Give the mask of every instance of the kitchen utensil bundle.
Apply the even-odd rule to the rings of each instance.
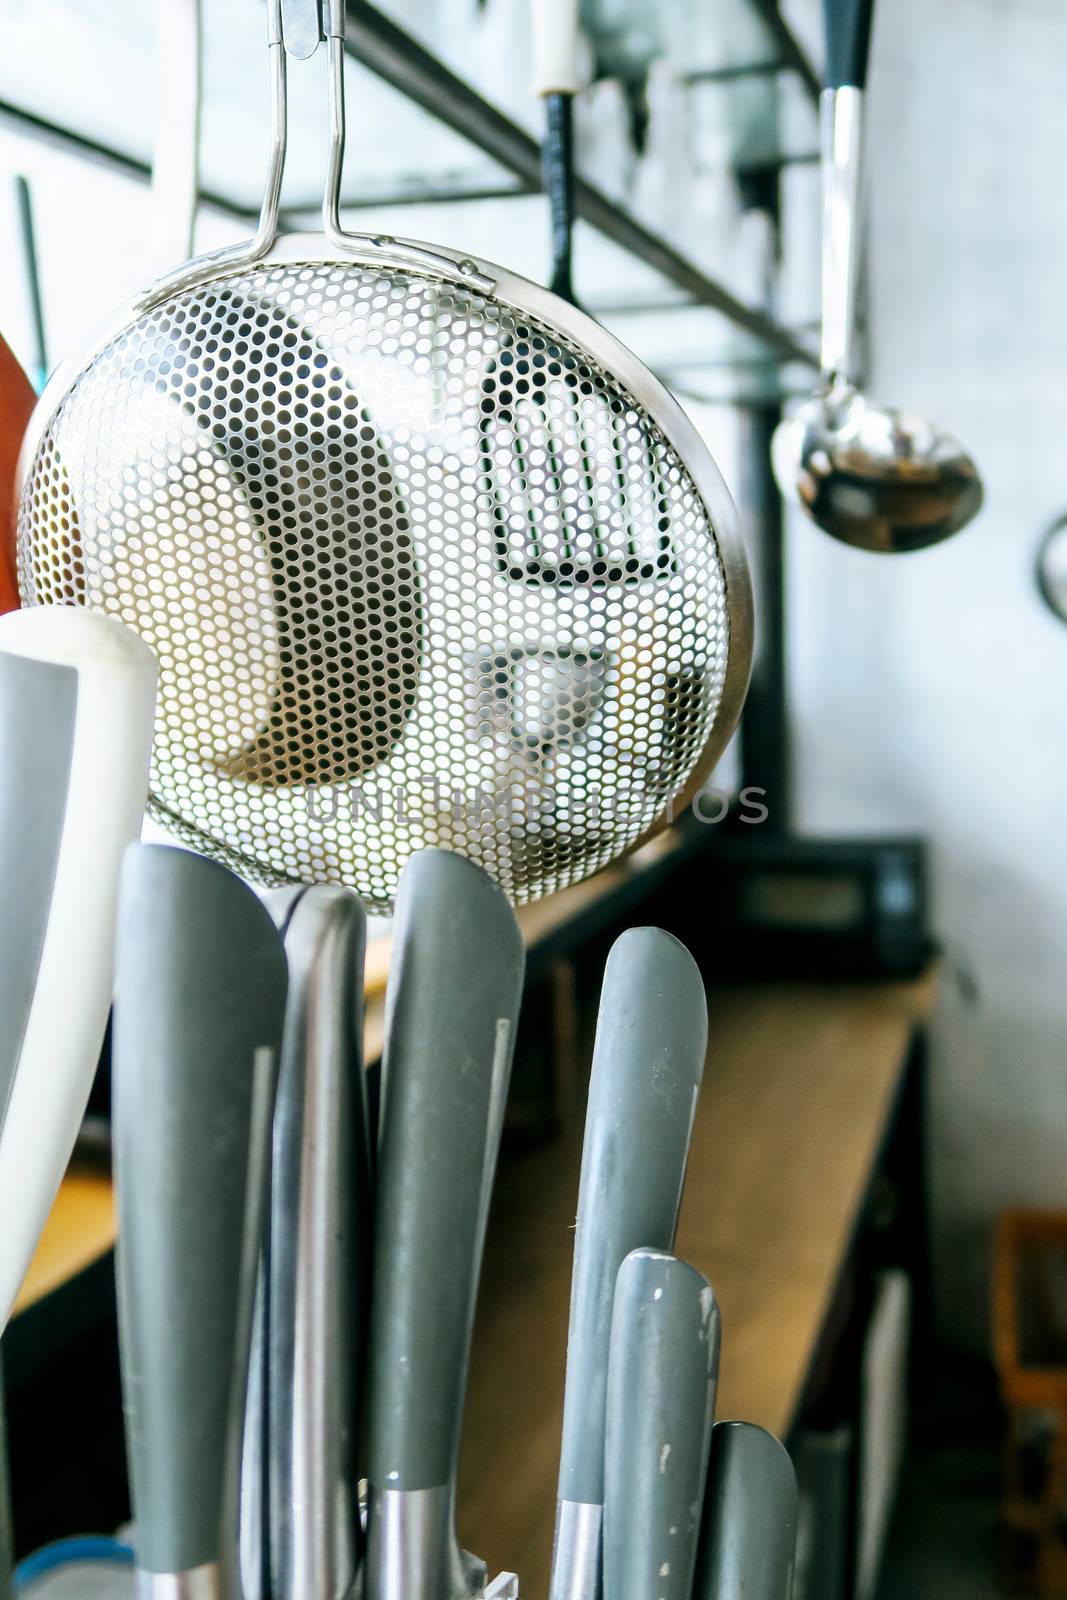
[[[74,1145],[101,1050],[111,1000],[116,896],[122,852],[140,829],[147,788],[156,673],[151,649],[118,621],[71,608],[47,607],[0,617],[0,872],[4,885],[4,913],[0,924],[0,1328],[6,1323]]]
[[[372,1149],[361,1054],[365,912],[351,891],[321,886],[276,895],[268,908],[224,866],[177,848],[133,844],[126,850],[119,893],[113,1075],[120,1337],[139,1593],[342,1600],[517,1600],[517,1579],[505,1572],[488,1584],[484,1564],[461,1549],[455,1529],[455,1480],[472,1323],[522,988],[524,953],[516,918],[501,891],[478,866],[432,848],[413,857],[401,872],[389,983],[376,1153]],[[608,958],[598,1029],[579,1200],[554,1592],[594,1597],[612,1600],[788,1599],[782,1562],[791,1549],[788,1473],[758,1430],[742,1430],[720,1466],[711,1439],[719,1349],[719,1312],[706,1279],[670,1254],[707,1036],[701,978],[683,946],[656,929],[624,934]],[[127,1592],[111,1545],[86,1578],[109,1598]],[[71,612],[76,629],[117,629],[111,621]],[[41,632],[49,613],[21,613],[22,631]],[[744,1519],[772,1519],[757,1537]]]
[[[926,548],[961,530],[980,510],[984,491],[974,463],[955,439],[918,416],[878,405],[856,388],[856,307],[860,268],[864,106],[873,0],[824,0],[829,84],[821,99],[823,230],[821,386],[814,396],[778,427],[773,444],[774,470],[783,493],[798,502],[819,527],[844,543],[871,551],[901,553]]]
[[[254,241],[189,263],[109,318],[49,384],[24,449],[18,567],[25,604],[61,599],[122,617],[158,652],[162,680],[149,807],[185,841],[265,883],[328,882],[353,887],[371,910],[390,906],[403,862],[423,845],[444,845],[481,865],[520,903],[584,878],[657,829],[675,802],[695,791],[729,737],[745,691],[751,650],[751,602],[735,512],[704,444],[658,382],[608,334],[561,298],[492,265],[423,244],[344,233],[339,215],[344,135],[344,9],[339,0],[269,0],[273,135],[264,206]],[[312,55],[326,38],[331,136],[322,233],[278,238],[278,199],[286,151],[286,57]],[[543,6],[544,38],[573,34],[573,4]]]
[[[350,1596],[361,1554],[358,1439],[365,1436],[369,1489],[363,1589],[368,1596],[466,1596],[486,1589],[485,1567],[461,1551],[454,1531],[454,1480],[476,1288],[521,994],[524,954],[514,914],[498,888],[472,863],[435,849],[414,856],[401,875],[387,1009],[371,1254],[372,1165],[361,1056],[364,911],[350,891],[316,886],[275,901],[271,912],[225,867],[178,849],[134,846],[123,871],[114,1052],[115,1138],[120,1220],[118,1260],[125,1397],[139,1567],[151,1589],[234,1594],[239,1561],[246,1595]],[[511,1579],[489,1586],[502,1597]]]

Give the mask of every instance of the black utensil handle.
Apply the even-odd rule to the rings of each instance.
[[[823,0],[827,51],[827,87],[833,89],[849,86],[863,89],[866,85],[874,0]]]
[[[552,244],[551,291],[572,305],[576,303],[573,282],[573,241],[575,217],[575,173],[573,96],[568,93],[554,92],[545,97],[546,131],[542,160],[543,182],[550,209]]]

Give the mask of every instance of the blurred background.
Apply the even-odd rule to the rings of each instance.
[[[961,536],[913,558],[882,559],[835,544],[776,496],[767,443],[783,408],[810,389],[819,310],[818,91],[822,72],[821,7],[809,0],[584,0],[588,87],[576,109],[579,172],[598,194],[579,226],[575,267],[580,300],[664,379],[705,436],[740,509],[758,583],[757,660],[752,701],[716,785],[766,790],[767,920],[790,928],[789,953],[773,957],[783,981],[825,984],[841,976],[826,939],[819,875],[840,873],[842,857],[805,857],[800,840],[864,844],[850,868],[858,880],[885,867],[870,841],[921,840],[922,872],[904,873],[925,954],[846,975],[874,983],[917,979],[936,944],[936,994],[923,1017],[922,1136],[905,1167],[924,1194],[926,1375],[903,1498],[884,1491],[886,1533],[854,1592],[974,1597],[1033,1579],[1032,1552],[1005,1552],[997,1458],[1003,1425],[994,1372],[994,1238],[1000,1214],[1014,1208],[1067,1209],[1067,832],[1066,627],[1039,596],[1034,569],[1042,534],[1067,508],[1067,298],[1064,294],[1067,10],[1050,0],[887,0],[876,15],[870,85],[869,230],[862,304],[870,389],[934,417],[967,442],[986,482],[983,512]],[[26,369],[40,376],[80,343],[91,324],[169,262],[159,257],[149,185],[159,90],[153,7],[128,0],[0,0],[0,327]],[[529,94],[529,17],[521,0],[387,0],[350,6],[349,141],[344,190],[348,226],[448,243],[545,281],[549,239],[536,162],[542,110]],[[248,235],[257,212],[268,126],[262,7],[249,0],[206,0],[199,252]],[[290,224],[315,226],[326,134],[320,61],[292,67],[292,139],[283,206]],[[687,892],[686,927],[709,940],[708,973],[715,978],[715,873],[742,872],[724,843],[729,868],[710,860]],[[786,915],[772,905],[784,871],[806,873]],[[1032,1452],[1060,1425],[1053,1405],[1025,1435]],[[844,1578],[803,1591],[829,1599],[851,1591]],[[844,1010],[831,998],[825,1017],[826,1050]],[[874,937],[876,911],[842,942]],[[1044,1519],[1067,1523],[1067,1498]],[[574,935],[575,960],[596,942]],[[853,1136],[844,1112],[834,1142]]]

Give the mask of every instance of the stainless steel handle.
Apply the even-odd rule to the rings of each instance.
[[[307,60],[325,38],[326,43],[330,137],[322,209],[322,228],[327,243],[340,253],[384,267],[407,268],[451,278],[459,271],[473,291],[489,294],[496,285],[469,262],[387,237],[345,232],[340,221],[341,189],[346,141],[346,115],[344,77],[345,10],[343,0],[267,0],[267,40],[270,63],[271,105],[271,133],[266,177],[258,227],[252,239],[218,250],[155,280],[138,300],[136,309],[141,312],[214,276],[221,269],[242,270],[264,259],[278,239],[280,199],[288,146],[287,55]]]
[[[822,235],[822,331],[821,366],[827,379],[851,381],[855,378],[855,330],[862,241],[862,150],[864,91],[850,86],[824,91],[820,104],[820,128],[823,192]]]

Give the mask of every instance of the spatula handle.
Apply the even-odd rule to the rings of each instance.
[[[525,959],[514,915],[500,891],[479,868],[444,850],[431,850],[414,857],[401,875],[393,937],[394,955],[387,996],[387,1040],[383,1065],[376,1214],[369,1473],[373,1486],[421,1490],[451,1481],[458,1453],[460,1414],[457,1402],[464,1380],[478,1266],[483,1184],[496,1159],[489,1140],[502,1056],[509,1061]]]
[[[627,1253],[643,1246],[668,1252],[673,1244],[695,1109],[706,1054],[707,1014],[703,985],[696,964],[684,946],[662,930],[641,927],[624,933],[611,950],[604,976],[588,1102],[577,1217],[560,1484],[561,1498],[602,1503],[606,1378],[616,1275]]]
[[[771,1433],[745,1422],[717,1423],[713,1430],[698,1570],[693,1590],[694,1600],[790,1600],[794,1567],[798,1510],[796,1473],[784,1447]]]
[[[125,1405],[139,1567],[149,1574],[174,1576],[232,1561],[236,1551],[235,1471],[247,1368],[247,1343],[268,1173],[275,1075],[287,985],[281,938],[257,897],[228,870],[182,850],[137,846],[124,867],[118,945],[118,985],[113,1042],[115,1160],[119,1207],[118,1277]]]
[[[687,1263],[656,1251],[632,1251],[621,1267],[616,1285],[609,1363],[605,1471],[603,1579],[605,1600],[691,1600],[713,1417],[720,1348],[720,1317],[714,1294],[706,1279]]]
[[[480,868],[445,850],[426,850],[413,857],[401,874],[395,917],[380,1108],[369,1373],[368,1477],[370,1488],[367,1570],[367,1600],[433,1600],[465,1590],[451,1518],[471,1332],[489,1194],[496,1162],[522,984],[525,954],[514,914],[500,890]]]
[[[570,1318],[556,1534],[551,1583],[551,1600],[594,1600],[599,1583],[608,1353],[616,1276],[627,1253],[643,1246],[669,1252],[673,1243],[707,1040],[707,1008],[699,970],[685,947],[661,929],[628,930],[613,947],[605,971],[590,1086],[579,1192]]]

